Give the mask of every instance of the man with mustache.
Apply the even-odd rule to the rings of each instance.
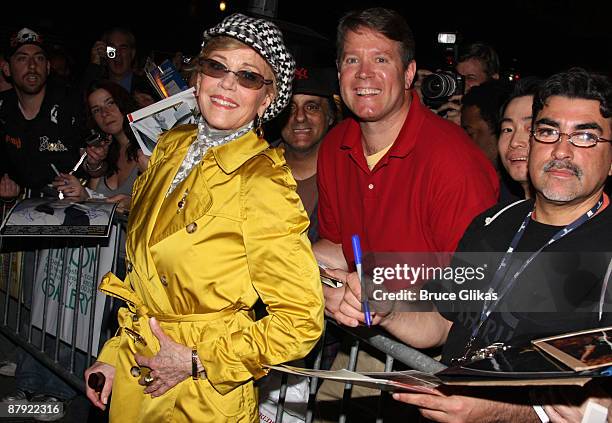
[[[11,36],[2,70],[14,88],[0,94],[0,198],[7,199],[16,197],[25,189],[39,190],[54,179],[55,175],[51,163],[61,172],[69,172],[78,161],[83,123],[81,102],[77,93],[69,90],[64,84],[48,80],[50,66],[47,56],[46,46],[41,35],[30,29],[24,28]],[[89,156],[87,160],[92,169],[99,165],[94,153],[88,148]]]
[[[437,311],[426,313],[393,313],[375,316],[373,320],[409,344],[423,348],[444,345],[442,360],[450,365],[453,359],[472,357],[475,352],[496,342],[516,346],[537,338],[612,325],[610,288],[605,284],[611,267],[612,211],[603,187],[612,170],[612,82],[607,77],[576,68],[552,76],[543,82],[534,97],[528,168],[536,199],[518,201],[510,205],[498,205],[476,218],[464,235],[457,252],[477,252],[488,265],[488,275],[479,283],[459,286],[453,283],[436,288],[454,292],[467,288],[496,293],[497,299],[472,303],[457,301],[450,303],[436,302]],[[439,395],[411,394],[394,394],[395,399],[418,406],[425,417],[438,422],[540,421],[535,412],[546,412],[553,422],[579,421],[574,417],[584,412],[587,401],[583,398],[574,404],[563,396],[548,396],[545,401],[531,400],[524,389],[514,391],[494,389],[482,391],[442,389]],[[339,308],[349,317],[343,323],[353,326],[364,320],[356,302],[360,297],[359,281],[351,274],[345,300]],[[588,399],[608,406],[610,393],[593,395],[595,388],[583,392]]]

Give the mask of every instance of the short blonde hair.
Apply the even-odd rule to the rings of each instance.
[[[204,46],[198,56],[196,62],[197,70],[200,71],[199,64],[200,59],[207,59],[213,51],[222,50],[232,50],[242,48],[248,48],[253,49],[250,46],[234,38],[226,36],[217,36],[209,40]],[[277,94],[277,86],[276,76],[270,64],[262,57],[266,65],[266,71],[273,81],[273,84],[267,86],[267,90],[271,89],[271,93],[275,98]],[[267,75],[263,75],[266,79],[270,79]]]

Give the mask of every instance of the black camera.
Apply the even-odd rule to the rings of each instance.
[[[465,88],[465,82],[464,77],[453,70],[458,60],[458,45],[461,39],[461,35],[456,32],[441,32],[437,34],[437,47],[442,53],[443,62],[442,69],[424,77],[421,83],[421,92],[423,96],[423,102],[429,107],[433,109],[437,109],[449,100],[451,96],[464,94]]]
[[[108,58],[111,59],[115,59],[116,57],[116,48],[109,46],[107,46],[106,49],[106,53]]]
[[[447,70],[445,71],[439,71],[426,76],[421,83],[421,90],[425,103],[431,107],[435,107],[435,104],[441,105],[447,101],[449,97],[459,94],[460,95],[464,94],[465,86],[465,81],[463,76],[453,71]]]
[[[98,147],[105,145],[106,143],[110,141],[110,137],[106,134],[98,131],[94,129],[90,129],[89,133],[85,139],[85,143],[89,146]]]

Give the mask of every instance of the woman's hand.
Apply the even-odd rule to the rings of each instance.
[[[186,346],[175,342],[163,332],[159,324],[155,318],[150,318],[149,322],[152,333],[159,340],[160,346],[160,350],[158,354],[153,357],[146,357],[139,354],[135,355],[136,362],[142,367],[147,367],[151,369],[150,376],[154,379],[144,390],[144,394],[151,394],[152,397],[157,397],[162,395],[182,381],[191,376],[192,364],[192,349]],[[141,384],[145,385],[141,378]]]
[[[119,194],[114,196],[110,197],[105,200],[108,203],[118,203],[117,212],[121,213],[125,213],[129,212],[130,208],[131,200],[131,196],[124,194]]]
[[[109,147],[111,142],[108,140],[102,140],[99,144],[93,145],[89,145],[84,149],[87,154],[86,162],[84,168],[90,175],[94,177],[98,177],[102,175],[106,170],[106,165],[105,161],[108,155]]]
[[[85,379],[86,393],[87,398],[91,401],[93,405],[103,410],[105,410],[108,403],[108,398],[111,392],[115,373],[115,367],[109,364],[97,361],[93,365],[86,370],[84,375]],[[105,377],[104,385],[100,393],[97,392],[89,386],[88,381],[90,375],[97,372],[102,373]]]
[[[62,192],[65,198],[75,201],[81,201],[85,200],[89,198],[89,196],[79,180],[73,175],[63,173],[56,177],[52,184],[58,191]]]
[[[90,54],[90,62],[97,65],[100,65],[106,56],[106,43],[98,39],[94,44],[91,49]]]

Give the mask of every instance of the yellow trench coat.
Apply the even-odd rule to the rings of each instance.
[[[110,411],[111,422],[258,422],[257,399],[252,381],[267,374],[263,364],[276,364],[300,358],[307,354],[321,335],[323,320],[323,299],[318,270],[306,233],[309,222],[295,188],[295,182],[279,150],[270,148],[252,132],[227,144],[210,149],[188,177],[166,198],[167,190],[196,135],[196,128],[192,125],[173,130],[161,139],[152,156],[147,170],[135,182],[127,238],[127,275],[124,283],[111,274],[105,276],[100,286],[101,291],[126,301],[129,307],[119,311],[120,333],[105,344],[97,360],[116,367]],[[194,381],[190,376],[159,398],[143,394],[143,388],[130,373],[136,351],[150,355],[159,352],[159,344],[150,331],[147,318],[155,315],[166,333],[177,342],[197,349],[208,378]],[[267,306],[268,316],[256,322],[251,309],[259,296]]]

